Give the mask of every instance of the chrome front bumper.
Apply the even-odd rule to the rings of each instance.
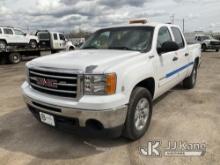
[[[101,123],[105,129],[112,128],[120,126],[122,126],[125,122],[127,114],[127,106],[125,105],[115,108],[112,109],[98,110],[77,109],[64,107],[48,104],[47,103],[31,99],[30,97],[24,96],[24,99],[27,105],[33,107],[39,111],[46,112],[56,115],[69,118],[73,118],[78,119],[80,128],[81,127],[86,127],[86,122],[89,120],[95,120]]]

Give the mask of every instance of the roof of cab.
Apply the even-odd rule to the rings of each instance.
[[[143,24],[142,23],[128,24],[121,25],[117,26],[112,26],[103,28],[101,29],[115,28],[130,27],[153,27],[162,26],[166,26],[170,27],[170,26],[174,27],[178,27],[176,25],[167,23],[166,25],[166,23],[152,22],[148,22]]]

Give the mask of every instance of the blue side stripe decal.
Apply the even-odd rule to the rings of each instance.
[[[166,78],[168,78],[174,75],[188,67],[194,64],[194,62],[190,62],[189,64],[185,65],[178,69],[171,72],[167,74],[166,73]]]

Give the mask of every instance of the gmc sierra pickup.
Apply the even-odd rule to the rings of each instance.
[[[92,35],[80,49],[72,52],[66,52],[51,56],[41,57],[27,63],[26,66],[27,79],[22,86],[23,95],[29,109],[34,115],[40,121],[54,127],[67,126],[83,129],[87,128],[94,131],[117,132],[115,135],[123,135],[131,140],[135,140],[143,136],[148,129],[151,119],[153,106],[152,102],[157,98],[178,84],[182,82],[184,88],[191,89],[195,86],[197,77],[197,70],[200,63],[201,47],[199,44],[190,45],[188,46],[182,33],[178,26],[170,24],[151,23],[139,24],[137,23],[124,26],[106,28],[99,30]]]

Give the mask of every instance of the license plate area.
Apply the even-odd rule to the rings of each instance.
[[[39,114],[41,122],[51,126],[55,127],[55,121],[54,116],[46,113],[40,112],[39,113]]]

